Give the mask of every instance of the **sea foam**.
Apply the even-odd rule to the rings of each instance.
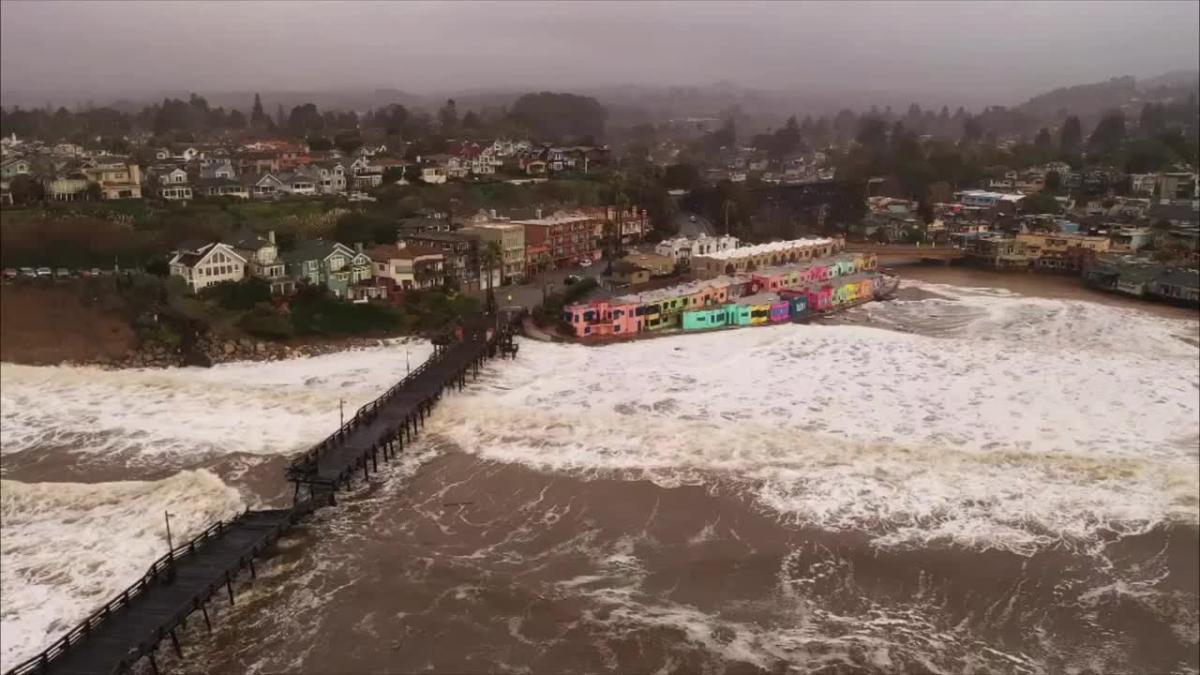
[[[137,580],[156,559],[168,552],[164,512],[169,512],[175,545],[187,540],[217,520],[234,516],[245,507],[237,491],[208,471],[183,471],[161,481],[133,481],[85,484],[71,483],[25,483],[8,480],[0,481],[0,509],[4,528],[0,543],[0,594],[5,599],[0,627],[0,668],[7,669],[35,652]]]
[[[340,399],[348,416],[403,377],[408,367],[416,368],[432,353],[431,344],[423,340],[274,362],[238,362],[203,368],[108,370],[86,367],[34,367],[0,363],[0,444],[3,454],[64,449],[88,454],[129,453],[148,462],[242,452],[256,454],[293,454],[338,428]]]
[[[853,325],[788,325],[630,343],[598,348],[524,341],[517,362],[501,364],[470,396],[450,398],[437,410],[432,429],[482,457],[558,471],[633,474],[666,485],[730,480],[778,516],[823,528],[867,530],[881,547],[946,541],[977,548],[1001,548],[1025,554],[1052,543],[1090,545],[1103,531],[1136,532],[1168,519],[1196,523],[1197,519],[1200,362],[1194,340],[1196,322],[1163,319],[1094,303],[1026,298],[1009,294],[941,286],[935,289],[948,298],[873,305],[865,312],[873,321],[899,330]]]

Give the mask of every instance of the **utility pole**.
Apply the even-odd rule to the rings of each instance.
[[[411,367],[409,358],[410,354],[409,348],[406,344],[406,350],[405,348],[406,356],[406,375],[411,374]]]
[[[168,544],[168,548],[169,552],[173,551],[173,544],[170,526],[170,515],[171,515],[168,511],[164,511],[164,513],[166,524],[166,533]]]
[[[344,399],[339,399],[339,405],[340,427],[344,426],[344,403],[345,403]]]

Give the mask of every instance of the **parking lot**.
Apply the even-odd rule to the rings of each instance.
[[[50,281],[108,276],[116,274],[119,270],[103,268],[70,269],[66,268],[34,267],[21,267],[19,268],[4,268],[0,274],[0,278],[6,283],[19,280],[38,281]]]

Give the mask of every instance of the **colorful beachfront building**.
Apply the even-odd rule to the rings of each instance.
[[[563,318],[577,337],[620,336],[664,329],[702,330],[730,326],[762,325],[799,319],[811,311],[825,311],[873,297],[877,286],[876,258],[870,254],[844,254],[835,257],[812,260],[799,265],[768,267],[749,274],[723,275],[676,286],[572,305],[565,308]]]

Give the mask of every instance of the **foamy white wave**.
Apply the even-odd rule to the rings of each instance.
[[[873,604],[848,616],[834,613],[820,597],[824,589],[852,586],[849,563],[834,558],[800,576],[795,568],[798,550],[784,557],[777,575],[777,592],[773,597],[746,601],[755,605],[757,621],[744,621],[743,606],[734,605],[714,611],[674,601],[645,587],[646,573],[634,552],[637,538],[628,536],[614,543],[609,551],[590,551],[600,573],[568,580],[558,585],[564,593],[584,595],[604,609],[584,609],[582,620],[605,628],[605,640],[641,639],[648,629],[668,630],[726,662],[745,662],[771,672],[786,663],[790,670],[805,672],[850,666],[886,672],[1005,672],[1037,675],[1048,670],[1031,657],[1000,651],[971,637],[968,631],[944,626],[944,611],[929,600],[892,603],[885,607]],[[680,664],[668,663],[660,672],[672,671]],[[762,621],[763,615],[776,617],[774,621]]]
[[[1197,332],[1196,322],[1167,320],[1097,304],[1037,299],[967,290],[952,298],[874,305],[871,314],[901,325],[942,324],[941,315],[952,310],[962,321],[934,336],[857,326],[782,326],[590,348],[525,341],[517,361],[503,364],[468,396],[448,398],[436,411],[433,428],[473,453],[551,470],[636,472],[664,484],[730,479],[740,482],[765,507],[814,526],[872,531],[881,546],[945,540],[976,547],[1000,547],[1024,553],[1053,542],[1089,543],[1104,529],[1135,532],[1168,518],[1197,523],[1200,364],[1196,347],[1177,338]]]
[[[152,562],[167,552],[164,512],[171,512],[172,535],[178,545],[217,520],[234,515],[245,507],[238,493],[209,471],[185,471],[164,480],[149,482],[116,482],[89,484],[0,482],[0,512],[3,518],[3,535],[0,539],[0,596],[4,597],[0,620],[0,669],[7,669],[34,654],[144,574]]]
[[[930,291],[942,297],[914,301],[896,300],[884,303],[870,303],[857,309],[882,325],[892,327],[923,323],[922,333],[990,342],[994,341],[1033,345],[1039,349],[1072,350],[1081,349],[1091,352],[1123,352],[1194,357],[1196,340],[1200,337],[1200,322],[1157,317],[1135,309],[1106,306],[1084,301],[1024,297],[1005,289],[989,288],[972,288],[905,280],[902,286]]]
[[[36,367],[0,363],[0,447],[4,453],[63,448],[92,453],[131,451],[148,460],[178,453],[196,457],[233,452],[284,454],[294,452],[334,431],[339,423],[339,399],[344,399],[347,416],[402,378],[410,365],[414,369],[433,352],[427,341],[393,342],[385,346],[272,362],[238,362],[203,368],[108,370],[86,367]]]

